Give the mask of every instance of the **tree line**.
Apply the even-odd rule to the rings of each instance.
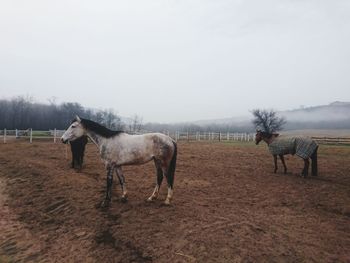
[[[111,109],[101,110],[95,110],[84,107],[78,103],[65,102],[60,104],[57,104],[52,101],[48,104],[34,102],[32,98],[28,97],[19,96],[11,99],[0,99],[0,129],[26,129],[31,128],[35,130],[65,129],[69,126],[75,115],[95,121],[111,129],[118,130],[123,130],[125,126],[120,117],[120,116]]]
[[[50,100],[48,104],[35,102],[31,97],[18,96],[10,99],[0,99],[0,129],[5,129],[12,130],[17,129],[24,130],[31,128],[35,130],[66,129],[70,124],[76,115],[95,121],[113,130],[124,130],[130,132],[150,131],[157,132],[169,131],[172,132],[178,131],[183,132],[245,132],[253,129],[250,123],[239,126],[232,124],[217,124],[199,125],[191,123],[175,123],[171,124],[157,123],[143,123],[142,117],[135,115],[123,122],[120,116],[112,109],[99,110],[83,107],[81,104],[73,102],[65,102],[58,104],[53,100]]]

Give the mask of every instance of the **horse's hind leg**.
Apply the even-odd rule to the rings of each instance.
[[[158,160],[154,159],[155,167],[156,165],[157,175],[157,182],[153,192],[151,196],[146,200],[151,201],[156,200],[159,194],[159,190],[163,179],[163,171],[160,162]]]
[[[106,196],[104,201],[103,201],[101,206],[103,207],[108,206],[108,205],[111,200],[111,196],[113,180],[113,167],[110,165],[108,165],[107,168],[107,181]]]
[[[123,174],[122,170],[120,166],[119,166],[115,168],[116,170],[117,175],[121,186],[122,192],[122,196],[121,198],[122,202],[126,202],[127,200],[127,192],[125,184],[125,178]]]
[[[164,170],[163,171],[165,175],[167,180],[168,190],[167,196],[165,202],[163,202],[167,205],[169,205],[171,200],[173,196],[173,186],[174,178],[168,171],[168,169]]]
[[[317,176],[318,174],[318,170],[317,157],[318,145],[311,157],[312,163],[312,176]]]
[[[304,159],[304,167],[302,172],[302,176],[305,177],[308,175],[309,165],[309,158],[305,158],[307,159]]]
[[[167,205],[169,205],[171,200],[173,196],[173,190],[174,176],[171,172],[168,165],[167,166],[163,168],[163,173],[166,177],[167,181],[168,191],[166,199],[164,203]]]

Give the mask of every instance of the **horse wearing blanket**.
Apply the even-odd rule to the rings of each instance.
[[[107,172],[107,186],[105,199],[102,203],[102,207],[108,205],[111,200],[111,195],[114,171],[116,171],[122,190],[122,201],[127,201],[127,192],[125,184],[125,179],[122,170],[122,166],[127,165],[132,165],[143,164],[152,160],[154,161],[157,172],[157,180],[155,188],[152,194],[147,201],[154,201],[158,196],[160,187],[164,176],[166,177],[168,186],[168,191],[165,204],[169,204],[173,196],[173,191],[174,177],[176,165],[177,149],[177,145],[170,137],[160,133],[152,133],[141,135],[130,135],[121,131],[113,131],[93,121],[77,117],[60,139],[65,143],[69,141],[73,141],[85,135],[87,135],[98,148],[100,152],[100,158],[104,161]]]
[[[308,175],[309,163],[309,159],[313,160],[312,161],[312,175],[316,177],[318,173],[317,162],[317,154],[318,146],[315,141],[308,137],[297,136],[295,137],[279,136],[279,134],[275,134],[259,131],[258,129],[255,139],[257,145],[262,139],[268,144],[269,152],[273,155],[274,159],[274,164],[275,166],[274,171],[276,174],[277,168],[277,156],[279,156],[281,160],[284,167],[284,173],[286,173],[287,169],[283,155],[288,154],[294,155],[295,154],[304,160],[304,167],[302,171],[302,176],[306,177]]]

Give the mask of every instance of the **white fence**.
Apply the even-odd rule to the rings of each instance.
[[[30,129],[24,130],[11,130],[3,129],[5,130],[0,130],[0,138],[3,143],[5,143],[11,140],[18,139],[22,139],[27,140],[31,143],[35,140],[40,139],[51,140],[55,143],[57,142],[64,132],[64,130],[60,130],[54,129],[55,130],[41,131],[37,130],[33,131],[30,127]]]
[[[171,137],[177,141],[250,141],[254,140],[254,134],[250,133],[241,133],[219,132],[175,132],[163,131],[163,133]],[[64,130],[57,130],[57,129],[45,131],[41,131],[29,129],[25,130],[0,130],[0,139],[4,144],[10,140],[18,139],[27,140],[31,143],[35,140],[51,140],[55,143],[58,141],[64,132]],[[139,134],[148,133],[144,131]]]
[[[175,132],[163,131],[163,133],[171,137],[177,141],[235,141],[249,142],[254,140],[255,134],[253,133],[243,133],[221,132]],[[25,130],[10,130],[4,129],[0,131],[0,142],[5,143],[9,141],[14,141],[18,139],[28,141],[31,143],[34,141],[45,140],[53,141],[54,143],[59,142],[60,138],[66,130],[59,130],[55,129],[46,131],[42,131],[29,129]],[[320,144],[335,144],[350,145],[350,137],[341,138],[335,137],[311,137],[315,140]],[[137,134],[141,134],[148,133],[148,131],[144,131],[140,132],[137,132]]]
[[[249,133],[243,133],[221,132],[173,132],[175,133],[163,132],[166,134],[170,136],[177,141],[231,141],[250,141],[254,140],[255,134]]]

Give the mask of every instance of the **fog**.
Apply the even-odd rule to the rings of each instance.
[[[144,122],[179,122],[245,116],[250,116],[249,110],[257,108],[272,108],[278,110],[286,110],[306,106],[322,105],[336,100],[350,101],[350,76],[349,72],[350,54],[350,2],[345,0],[329,1],[304,0],[246,1],[102,1],[3,1],[0,5],[0,98],[22,95],[29,95],[39,102],[46,102],[50,99],[59,102],[76,102],[91,108],[113,108],[119,115],[127,117],[136,114],[143,117]]]

